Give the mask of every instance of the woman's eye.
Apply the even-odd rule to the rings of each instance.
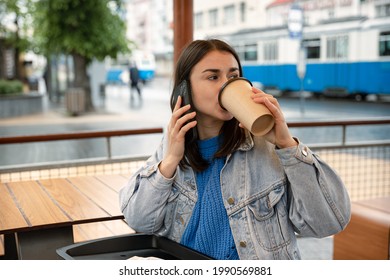
[[[231,79],[239,77],[239,75],[237,74],[233,74],[229,76],[229,79]]]
[[[219,78],[215,75],[211,76],[209,76],[208,79],[211,80],[215,80]]]

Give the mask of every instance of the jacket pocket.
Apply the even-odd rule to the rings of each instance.
[[[186,196],[182,193],[182,189],[178,187],[174,184],[166,205],[165,209],[164,228],[158,233],[165,236],[167,236],[174,241],[179,242],[182,235],[184,231],[186,222],[190,217],[194,202],[193,202]]]
[[[288,220],[286,201],[286,187],[284,183],[282,183],[272,187],[268,192],[262,195],[257,199],[253,201],[248,205],[249,211],[249,221],[252,225],[257,242],[262,248],[268,251],[274,251],[286,246],[290,243],[290,234],[291,230],[289,221]]]

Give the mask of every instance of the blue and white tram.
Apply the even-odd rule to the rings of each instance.
[[[306,52],[306,74],[303,81],[303,87],[305,91],[310,91],[316,94],[341,95],[350,95],[360,99],[370,95],[390,95],[390,23],[388,19],[378,20],[369,20],[363,17],[350,17],[348,18],[324,22],[315,26],[309,26],[304,28],[302,43]],[[300,42],[289,38],[287,28],[285,26],[263,29],[241,31],[226,38],[235,46],[243,62],[243,68],[244,76],[252,81],[261,83],[266,90],[275,89],[284,92],[297,91],[301,90],[301,82],[297,74],[298,53]]]
[[[121,55],[115,60],[109,62],[109,66],[106,75],[106,82],[109,84],[125,84],[129,83],[129,62],[131,61],[136,63],[139,73],[139,77],[142,82],[145,83],[152,80],[155,76],[156,66],[155,56],[150,52],[143,51],[139,50],[134,50],[130,58],[126,56]]]

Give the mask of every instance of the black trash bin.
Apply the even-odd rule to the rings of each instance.
[[[125,260],[136,256],[145,258],[150,257],[154,257],[166,260],[209,260],[213,259],[208,256],[193,250],[180,244],[161,236],[140,234],[129,234],[120,236],[105,238],[73,244],[68,246],[57,249],[57,254],[61,257],[66,260]]]

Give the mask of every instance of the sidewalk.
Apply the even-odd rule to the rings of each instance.
[[[0,126],[31,125],[66,124],[122,122],[140,122],[154,124],[165,125],[170,116],[169,97],[169,80],[165,78],[157,78],[149,84],[142,87],[142,101],[140,102],[137,94],[133,92],[134,97],[131,101],[129,87],[125,85],[108,85],[106,88],[106,96],[105,100],[96,100],[95,105],[95,110],[92,112],[87,112],[78,116],[72,116],[67,113],[64,104],[50,104],[46,97],[43,113],[0,119]]]

